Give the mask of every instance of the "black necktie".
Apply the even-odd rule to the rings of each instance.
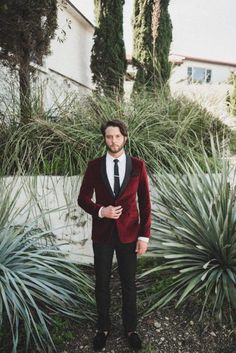
[[[117,196],[120,190],[120,186],[119,171],[118,163],[119,161],[118,159],[114,159],[114,192],[115,196]]]

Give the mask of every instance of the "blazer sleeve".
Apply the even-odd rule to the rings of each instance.
[[[103,206],[97,203],[96,203],[92,200],[94,192],[94,178],[96,174],[93,170],[91,163],[92,162],[89,162],[83,178],[78,198],[78,205],[88,213],[95,217],[99,217],[98,216],[99,209]]]
[[[139,237],[150,237],[151,223],[151,206],[150,193],[149,186],[148,177],[145,165],[145,164],[142,160],[142,165],[138,190],[138,201],[140,217],[140,226]]]

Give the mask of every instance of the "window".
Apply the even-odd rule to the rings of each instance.
[[[209,83],[211,82],[212,70],[203,68],[201,67],[188,67],[187,70],[187,79],[189,83]]]
[[[187,70],[187,74],[188,82],[191,82],[192,78],[192,67],[188,67]]]
[[[206,72],[206,83],[212,82],[211,81],[211,70],[207,69]]]

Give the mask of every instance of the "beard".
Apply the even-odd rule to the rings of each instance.
[[[106,143],[107,150],[112,153],[119,153],[124,147],[126,143],[125,138],[123,142],[121,145],[115,145],[115,144],[108,146]]]

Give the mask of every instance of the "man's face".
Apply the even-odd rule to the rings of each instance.
[[[116,154],[120,152],[123,148],[126,142],[127,138],[121,134],[119,127],[116,127],[110,126],[106,128],[105,133],[105,143],[109,152],[113,154]]]

